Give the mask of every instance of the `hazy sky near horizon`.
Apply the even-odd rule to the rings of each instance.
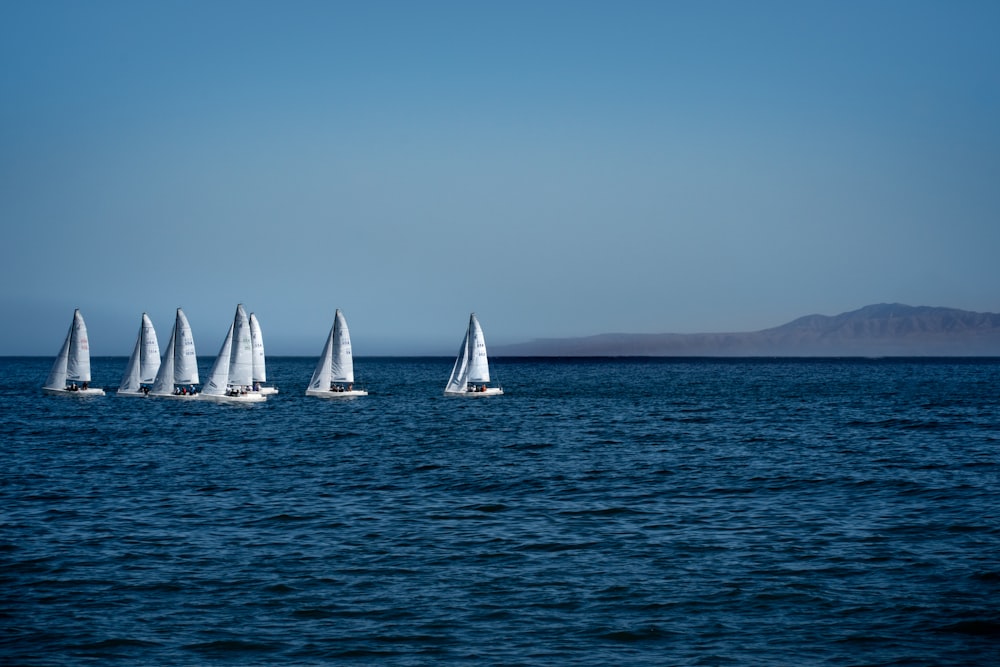
[[[216,353],[239,301],[259,315],[270,354],[318,354],[337,307],[348,316],[356,355],[456,353],[470,311],[477,311],[490,344],[612,332],[747,331],[770,327],[809,313],[833,314],[884,301],[1000,312],[1000,2],[603,1],[463,2],[48,1],[0,3],[0,307],[0,354],[56,354],[77,306],[87,319],[94,354],[128,355],[145,310],[165,342],[176,306],[185,308],[201,355]]]

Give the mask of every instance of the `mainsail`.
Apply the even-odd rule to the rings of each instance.
[[[142,326],[140,334],[141,348],[139,374],[141,383],[150,383],[154,381],[160,364],[160,352],[157,337],[152,323],[147,314],[143,312],[142,319]]]
[[[199,377],[195,347],[192,331],[187,319],[182,310],[178,308],[176,325],[178,334],[178,347],[176,353],[174,373],[174,379],[177,384],[199,384]]]
[[[331,381],[352,383],[354,379],[353,361],[350,336],[346,319],[338,308],[335,314],[335,320],[332,335],[331,376]]]
[[[67,368],[67,380],[72,381],[89,382],[91,378],[89,343],[86,326],[81,313],[77,309],[74,313],[73,325],[71,331],[72,341],[70,345]]]

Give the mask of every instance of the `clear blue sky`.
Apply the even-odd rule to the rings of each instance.
[[[347,314],[357,354],[456,353],[470,311],[477,311],[490,344],[609,332],[749,331],[812,313],[834,314],[881,301],[1000,312],[1000,2],[888,0],[809,2],[737,1],[271,2],[52,2],[0,2],[0,308],[0,354],[55,355],[77,306],[87,318],[94,354],[128,354],[145,310],[165,339],[177,305],[191,320],[200,354],[215,354],[239,301],[261,319],[269,354],[318,354],[337,307]]]

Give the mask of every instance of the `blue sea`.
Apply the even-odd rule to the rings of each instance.
[[[52,359],[0,358],[0,664],[19,665],[438,665],[1000,665],[1000,359],[937,360],[497,359],[494,366],[507,395],[487,398],[443,397],[451,358],[359,358],[355,370],[370,397],[328,401],[303,396],[315,359],[270,358],[269,376],[282,392],[263,404],[239,406],[151,399],[52,397],[41,393]],[[115,386],[126,358],[96,358],[93,385]]]

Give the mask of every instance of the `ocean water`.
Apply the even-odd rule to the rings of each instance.
[[[261,405],[237,406],[149,399],[50,397],[40,393],[52,359],[0,359],[0,665],[496,664],[503,665],[1000,665],[1000,360],[496,360],[505,397],[443,397],[452,359],[358,359],[355,368],[371,397],[332,401],[303,397],[314,359],[270,358],[269,373],[282,392]],[[94,385],[116,385],[126,359],[94,359]]]

